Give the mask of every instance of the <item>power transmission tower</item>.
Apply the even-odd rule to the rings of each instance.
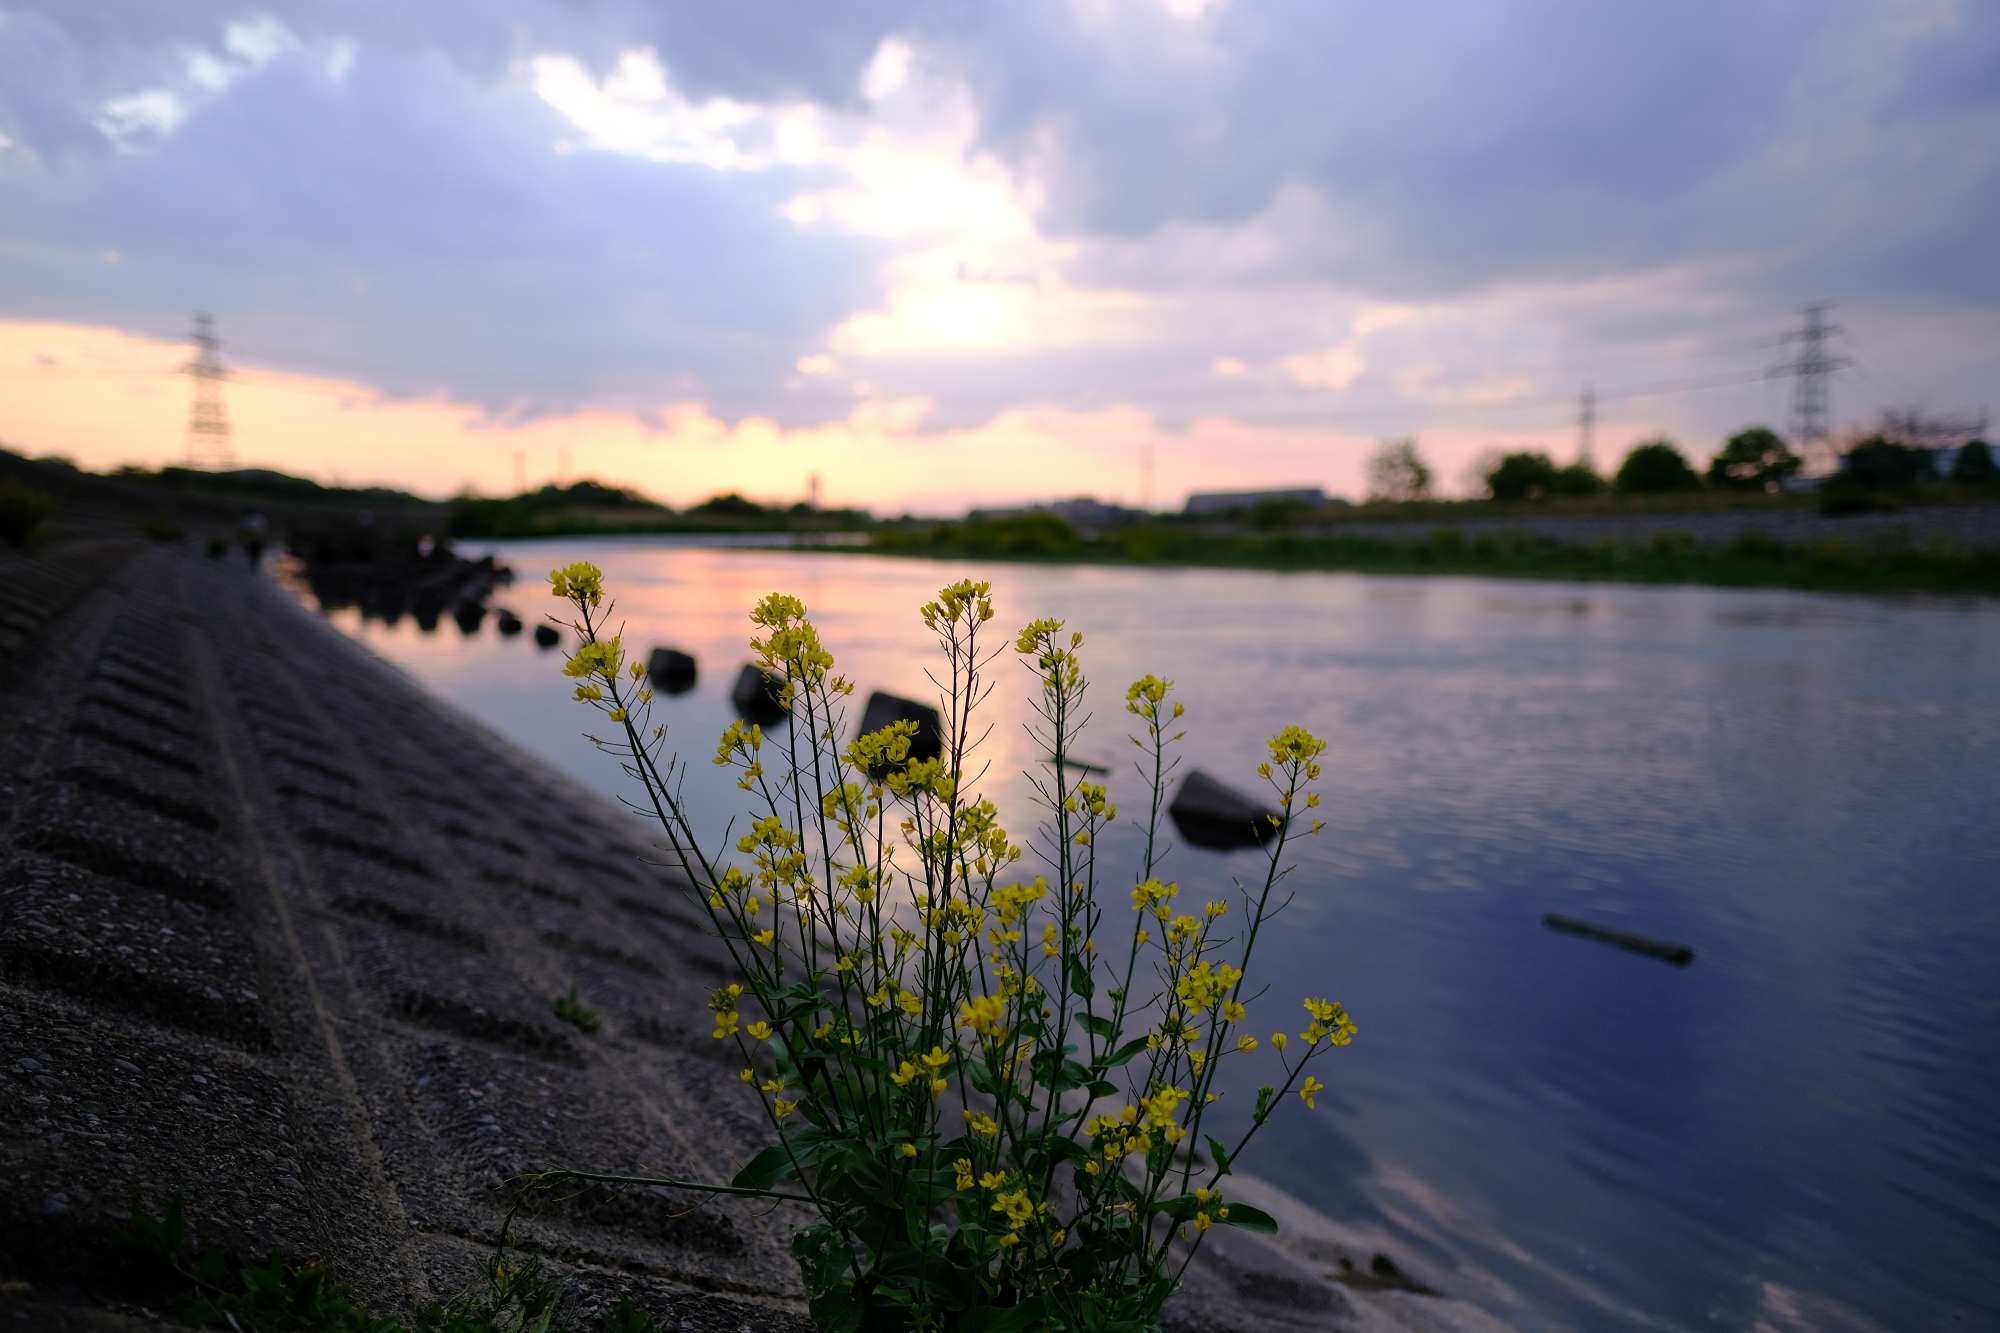
[[[1581,392],[1579,404],[1579,465],[1594,471],[1594,428],[1596,421],[1594,386],[1586,385]]]
[[[180,369],[193,379],[193,403],[188,426],[187,461],[192,467],[221,469],[233,467],[236,461],[231,441],[231,430],[224,413],[220,386],[228,373],[220,361],[220,341],[214,333],[212,316],[198,312],[190,339],[196,350],[195,358]]]
[[[1798,346],[1794,360],[1773,368],[1771,375],[1795,377],[1792,430],[1795,446],[1815,469],[1832,463],[1830,438],[1832,431],[1831,378],[1853,363],[1848,357],[1834,355],[1832,341],[1845,331],[1825,318],[1831,303],[1815,303],[1803,307],[1803,327],[1783,335],[1781,342]]]

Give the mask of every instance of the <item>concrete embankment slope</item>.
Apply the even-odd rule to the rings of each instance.
[[[514,1175],[545,1164],[724,1181],[769,1139],[729,1060],[701,1023],[707,990],[727,979],[722,957],[666,872],[647,864],[642,825],[453,714],[245,569],[166,548],[104,541],[38,560],[0,559],[9,637],[0,652],[0,1283],[0,1328],[147,1328],[172,1293],[139,1287],[116,1234],[135,1204],[159,1216],[182,1194],[192,1240],[245,1255],[317,1256],[363,1307],[395,1317],[471,1283],[490,1250]],[[806,1329],[789,1245],[790,1211],[641,1190],[572,1192],[515,1222],[513,1238],[568,1279],[563,1326],[594,1330],[599,1314],[627,1294],[668,1330]],[[1368,1272],[1369,1254],[1330,1242],[1303,1250],[1236,1243],[1204,1265],[1172,1322],[1191,1328],[1491,1328],[1467,1305],[1333,1276]],[[556,1020],[551,1001],[573,987],[605,1020],[593,1035]]]

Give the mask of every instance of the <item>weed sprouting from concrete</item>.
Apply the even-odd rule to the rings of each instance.
[[[489,1258],[480,1281],[461,1293],[419,1309],[410,1328],[367,1312],[352,1304],[350,1287],[332,1282],[324,1268],[314,1262],[293,1262],[273,1253],[262,1265],[238,1265],[215,1246],[196,1251],[187,1241],[183,1195],[175,1193],[163,1219],[135,1207],[120,1240],[131,1255],[163,1287],[178,1289],[174,1298],[180,1321],[193,1328],[225,1329],[240,1333],[566,1333],[553,1319],[565,1286],[560,1278],[547,1275],[537,1258],[508,1258],[504,1228],[500,1246]],[[623,1297],[603,1321],[608,1333],[655,1333],[654,1321]]]
[[[780,717],[731,725],[714,752],[751,805],[751,824],[730,850],[690,823],[643,664],[627,660],[597,568],[581,562],[551,574],[552,591],[573,609],[577,643],[564,668],[578,700],[602,711],[616,739],[603,741],[645,793],[633,806],[652,817],[739,973],[705,1007],[776,1139],[725,1186],[553,1170],[539,1177],[651,1184],[811,1203],[819,1220],[794,1232],[792,1247],[816,1323],[828,1330],[1137,1330],[1153,1324],[1212,1225],[1273,1232],[1271,1217],[1227,1196],[1224,1179],[1251,1139],[1295,1095],[1308,1111],[1325,1085],[1307,1069],[1350,1041],[1356,1029],[1339,1003],[1305,997],[1306,1029],[1252,1036],[1247,1008],[1265,993],[1249,981],[1257,940],[1284,903],[1288,839],[1316,834],[1323,741],[1294,726],[1269,739],[1257,773],[1273,792],[1258,873],[1214,901],[1178,906],[1179,885],[1163,880],[1165,788],[1184,710],[1168,681],[1146,675],[1123,692],[1139,757],[1136,791],[1144,850],[1132,879],[1117,883],[1096,853],[1119,809],[1074,756],[1087,715],[1081,635],[1037,619],[996,649],[983,638],[995,613],[988,583],[955,582],[919,611],[938,641],[936,730],[906,718],[841,743],[850,692],[799,599],[773,592],[752,611],[754,653]],[[1043,821],[1024,851],[975,789],[989,668],[1009,647],[1029,673],[1035,748],[1050,759],[1032,778]],[[1217,1070],[1251,1059],[1270,1074],[1227,1144],[1209,1109],[1223,1094]],[[1031,852],[1044,873],[1017,868]]]
[[[571,1024],[586,1033],[595,1033],[602,1026],[598,1012],[579,1001],[577,988],[572,986],[567,995],[554,997],[552,1007],[554,1015],[560,1020]]]

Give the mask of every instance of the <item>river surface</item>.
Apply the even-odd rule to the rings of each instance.
[[[1277,996],[1324,995],[1346,1003],[1361,1036],[1318,1068],[1330,1087],[1314,1113],[1293,1101],[1243,1163],[1521,1329],[1965,1329],[2000,1326],[2000,604],[1751,591],[1252,572],[998,565],[575,541],[495,545],[521,581],[499,598],[530,621],[558,607],[538,582],[549,566],[586,556],[604,568],[632,649],[676,645],[699,659],[699,686],[657,707],[689,766],[687,797],[713,827],[738,808],[711,758],[759,596],[780,589],[804,598],[842,670],[860,686],[924,698],[935,655],[915,609],[947,580],[992,579],[1002,628],[1053,615],[1083,632],[1097,719],[1081,752],[1112,765],[1112,795],[1136,815],[1142,790],[1126,763],[1124,685],[1147,671],[1174,679],[1186,704],[1184,763],[1249,789],[1265,736],[1296,722],[1328,739],[1323,834],[1296,846],[1295,900],[1260,954]],[[557,654],[520,637],[361,622],[349,611],[333,622],[492,729],[602,792],[626,791],[615,765],[582,737],[597,715],[570,701]],[[1021,771],[1038,757],[1022,730],[1029,673],[1000,661],[984,785],[1020,833],[1032,821]],[[1543,929],[1550,911],[1689,945],[1698,955],[1686,968]],[[1256,854],[1179,849],[1168,865],[1190,903],[1256,871]],[[1252,1010],[1260,1025],[1303,1027],[1294,998]],[[1132,828],[1105,849],[1130,863]]]

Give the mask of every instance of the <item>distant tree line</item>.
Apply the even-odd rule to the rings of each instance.
[[[635,491],[585,479],[564,487],[549,485],[511,497],[493,498],[465,495],[453,499],[448,505],[447,532],[452,537],[482,539],[684,530],[753,531],[869,526],[871,520],[864,511],[816,509],[802,502],[788,507],[761,505],[735,492],[715,496],[678,512]]]
[[[1501,455],[1479,474],[1492,500],[1511,502],[1604,494],[1663,495],[1704,492],[1774,493],[1799,474],[1805,461],[1767,426],[1751,426],[1731,436],[1700,473],[1671,440],[1661,437],[1634,445],[1611,477],[1601,476],[1586,460],[1560,466],[1544,451],[1519,451]],[[1823,505],[1832,510],[1871,507],[1872,497],[1940,481],[1967,488],[2000,487],[2000,471],[1985,440],[1972,437],[1955,448],[1935,442],[1949,432],[1914,413],[1892,414],[1843,452],[1838,472],[1820,484]],[[1435,474],[1411,439],[1383,443],[1367,461],[1368,499],[1396,503],[1430,499]],[[1952,461],[1941,470],[1938,459],[1947,453]]]

